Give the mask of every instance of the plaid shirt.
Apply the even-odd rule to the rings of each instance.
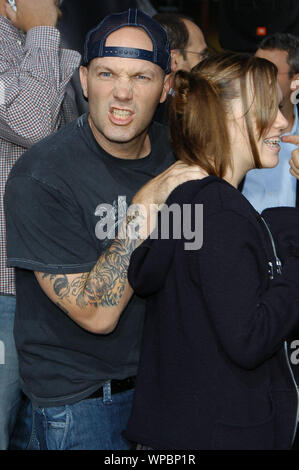
[[[5,217],[3,203],[3,199],[6,181],[12,167],[20,156],[32,145],[76,117],[76,112],[71,99],[66,90],[70,79],[80,62],[80,53],[60,48],[60,34],[56,28],[43,26],[33,28],[25,35],[17,29],[4,17],[0,15],[0,294],[15,294],[14,275],[13,269],[6,267]]]

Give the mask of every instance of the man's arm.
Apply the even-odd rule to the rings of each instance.
[[[51,300],[55,303],[77,323],[84,328],[94,333],[103,334],[110,333],[116,326],[122,312],[133,294],[133,290],[129,285],[127,279],[127,273],[131,254],[141,241],[139,240],[133,240],[129,238],[123,239],[116,239],[109,248],[99,258],[93,269],[89,273],[69,274],[51,274],[35,272],[36,277],[41,287]]]
[[[36,0],[15,0],[16,6],[16,11],[8,4],[6,4],[6,14],[8,18],[14,25],[18,29],[26,33],[31,29],[37,26],[56,26],[57,22],[61,15],[61,13],[57,6],[57,0],[39,0],[37,3]]]
[[[59,14],[55,0],[17,0],[17,13],[9,5],[7,9],[7,16],[14,26],[26,33],[25,45],[17,44],[16,36],[3,20],[1,21],[0,39],[0,134],[1,138],[26,148],[58,129],[61,121],[61,105],[64,97],[66,85],[79,64],[80,54],[74,51],[61,51],[60,44],[60,34],[55,27]]]
[[[89,273],[70,274],[50,274],[39,272],[34,272],[41,287],[48,297],[76,322],[85,329],[94,333],[103,334],[108,334],[115,328],[124,309],[134,292],[128,282],[127,275],[131,255],[134,250],[151,232],[154,228],[159,205],[164,203],[171,191],[180,184],[193,179],[200,179],[207,175],[197,167],[190,167],[178,161],[168,169],[148,183],[134,196],[131,207],[133,211],[129,210],[128,215],[122,226],[118,237],[106,251],[101,255],[93,268]],[[136,224],[139,225],[138,237],[136,240]]]

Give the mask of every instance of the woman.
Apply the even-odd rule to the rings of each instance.
[[[282,208],[267,210],[261,217],[237,189],[246,172],[252,168],[273,167],[279,162],[279,137],[288,124],[278,108],[282,97],[277,81],[277,68],[268,61],[245,55],[225,53],[205,60],[191,72],[179,72],[175,77],[175,94],[171,107],[171,136],[176,157],[189,165],[199,165],[209,176],[179,185],[170,196],[166,205],[178,204],[183,215],[186,207],[191,205],[191,228],[199,227],[196,208],[203,204],[202,247],[194,250],[185,229],[190,221],[181,219],[183,237],[177,238],[178,227],[173,224],[173,236],[168,239],[163,238],[161,228],[166,212],[161,211],[158,225],[159,231],[149,237],[132,255],[128,278],[136,293],[147,298],[147,313],[139,372],[133,409],[126,433],[128,438],[145,446],[156,449],[285,449],[292,447],[297,425],[297,389],[286,352],[285,341],[299,321],[299,215],[296,209]],[[272,230],[283,265],[283,273],[270,230]]]

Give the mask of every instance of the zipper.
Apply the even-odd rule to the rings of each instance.
[[[261,219],[263,222],[266,228],[270,238],[276,263],[276,270],[277,274],[281,275],[282,273],[282,264],[279,258],[278,257],[274,241],[272,234],[268,226],[263,217],[261,217]],[[273,279],[274,277],[273,263],[268,261],[270,278]]]
[[[296,389],[297,404],[297,408],[295,425],[292,439],[291,444],[291,448],[294,442],[297,430],[299,415],[299,409],[298,390],[297,385],[294,377],[294,373],[293,372],[290,364],[288,354],[287,343],[285,340],[284,344],[284,348],[286,359],[286,360],[291,377]]]
[[[296,419],[291,444],[291,448],[294,442],[297,430],[299,415],[299,402],[298,389],[296,381],[290,363],[288,355],[287,341],[284,341],[284,349],[286,360],[287,365],[291,376],[292,381],[295,387],[296,393],[297,402]],[[274,240],[271,232],[264,218],[260,216],[260,217],[264,224],[266,228],[270,238],[272,246],[276,264],[276,271],[278,275],[282,275],[282,263],[278,257],[276,249]],[[274,272],[273,263],[269,261],[268,263],[269,267],[269,271],[270,279],[274,279]]]

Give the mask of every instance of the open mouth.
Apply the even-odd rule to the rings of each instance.
[[[277,150],[281,149],[280,148],[280,139],[278,138],[267,138],[269,139],[264,139],[264,143],[269,147],[272,149]]]
[[[134,112],[128,109],[124,109],[112,107],[111,106],[109,115],[111,121],[116,124],[128,124],[133,118]]]

